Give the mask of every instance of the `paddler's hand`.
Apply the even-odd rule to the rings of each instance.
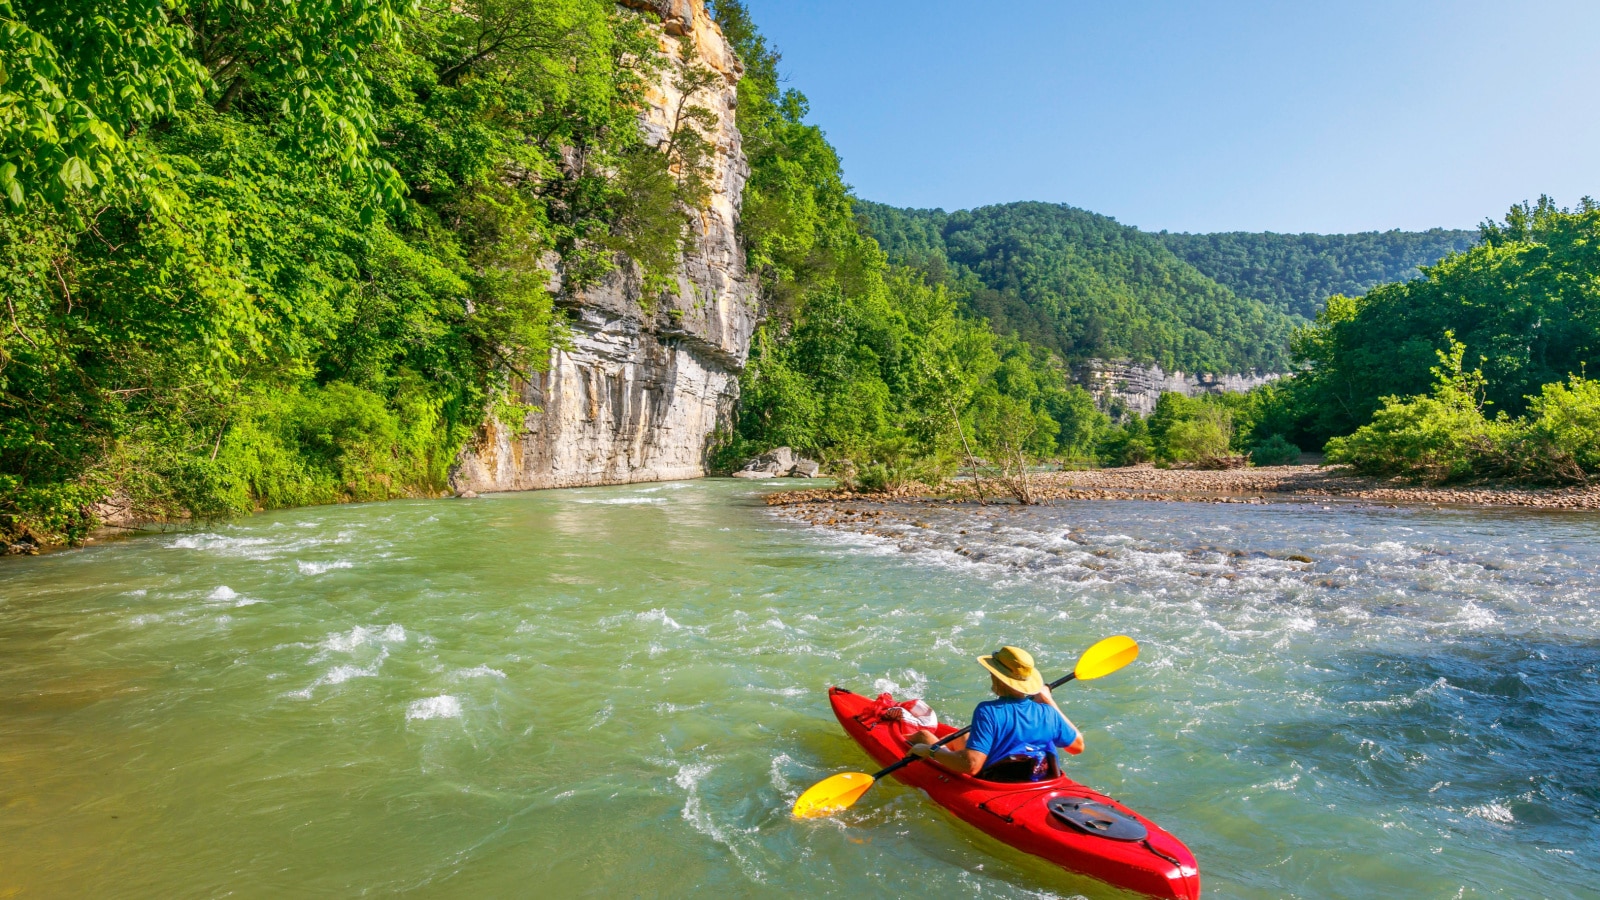
[[[908,752],[913,756],[924,758],[931,758],[934,750],[933,745],[922,743],[910,745]]]

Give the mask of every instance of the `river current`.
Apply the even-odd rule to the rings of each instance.
[[[1068,773],[1136,808],[1186,841],[1200,860],[1208,898],[1600,898],[1600,516],[1347,505],[1082,502],[1040,508],[890,507],[874,535],[798,522],[758,500],[776,485],[707,481],[296,510],[0,564],[0,897],[535,896],[1120,896],[987,839],[906,787],[885,782],[836,820],[793,821],[787,808],[799,791],[827,774],[873,768],[832,719],[824,693],[829,684],[926,696],[944,719],[963,724],[988,682],[972,658],[1007,642],[1032,648],[1046,674],[1063,674],[1095,639],[1126,632],[1144,648],[1138,663],[1105,679],[1066,687],[1057,695],[1087,737]]]

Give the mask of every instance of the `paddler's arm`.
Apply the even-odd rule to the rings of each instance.
[[[928,744],[914,744],[908,749],[912,755],[930,759],[940,766],[958,774],[976,775],[982,771],[987,759],[987,754],[969,749],[954,751],[944,747],[933,748]]]
[[[1032,696],[1033,701],[1048,705],[1056,711],[1073,731],[1076,736],[1072,743],[1064,747],[1067,752],[1074,755],[1082,753],[1085,745],[1081,730],[1077,728],[1060,708],[1054,700],[1048,685],[1045,685],[1039,693]]]

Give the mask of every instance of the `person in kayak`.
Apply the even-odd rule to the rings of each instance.
[[[910,753],[928,759],[953,772],[1006,781],[1035,781],[1052,775],[1058,747],[1076,756],[1085,748],[1082,735],[1054,700],[1028,651],[1008,645],[993,654],[977,658],[991,674],[991,689],[998,699],[980,702],[973,713],[970,734],[935,750],[932,746],[939,738],[931,731],[922,729],[909,737]]]

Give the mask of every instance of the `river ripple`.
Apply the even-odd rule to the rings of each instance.
[[[758,504],[759,485],[710,481],[293,511],[0,565],[0,896],[260,896],[305,893],[687,896],[708,888],[735,894],[1108,896],[1106,891],[994,844],[899,785],[884,785],[838,821],[794,823],[786,806],[813,779],[867,763],[827,713],[827,685],[925,693],[946,718],[962,721],[985,683],[971,658],[1004,642],[1029,645],[1053,672],[1100,636],[1125,631],[1145,648],[1138,665],[1061,694],[1090,743],[1070,771],[1166,825],[1197,852],[1211,897],[1593,897],[1600,874],[1600,777],[1592,744],[1600,708],[1600,516],[1300,505],[1255,507],[1112,502],[1029,509],[890,507],[871,528],[799,524]]]

